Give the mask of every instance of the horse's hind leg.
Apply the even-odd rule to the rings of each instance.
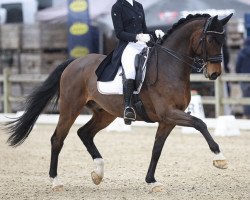
[[[64,187],[63,186],[59,181],[57,177],[57,173],[58,161],[59,154],[63,146],[65,138],[66,138],[70,129],[70,128],[79,114],[78,112],[72,112],[76,110],[68,107],[66,108],[68,109],[59,109],[61,110],[60,114],[59,121],[52,137],[51,138],[51,158],[49,175],[51,179],[52,185],[52,189],[55,191],[60,190]],[[79,113],[82,107],[79,103],[78,107],[80,108],[78,109]]]
[[[95,184],[98,185],[102,181],[104,174],[104,162],[100,153],[95,145],[93,140],[95,135],[101,130],[109,125],[116,117],[110,114],[104,110],[102,109],[97,109],[99,110],[94,110],[93,116],[92,116],[91,120],[77,131],[78,135],[87,149],[87,150],[93,159],[94,161],[95,169],[91,174],[92,179]]]

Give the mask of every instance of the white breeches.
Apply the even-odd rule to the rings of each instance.
[[[125,49],[124,49],[121,60],[122,65],[125,73],[126,79],[135,79],[135,67],[134,63],[136,54],[139,54],[145,46],[146,48],[147,46],[146,44],[142,42],[138,42],[134,43],[135,42],[129,42]]]

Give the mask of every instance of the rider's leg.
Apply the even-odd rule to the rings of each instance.
[[[132,106],[132,102],[131,102],[134,89],[134,79],[126,79],[124,83],[123,89],[124,97],[124,108],[125,106],[124,113],[124,119],[128,119],[134,121],[136,117],[135,112]]]
[[[126,123],[126,120],[134,121],[136,117],[135,112],[132,106],[132,104],[131,102],[134,89],[135,81],[134,82],[135,76],[135,69],[134,62],[136,54],[140,53],[141,51],[145,46],[145,44],[132,43],[128,43],[123,53],[121,60],[125,75],[126,79],[124,82],[123,90],[124,96],[124,103],[125,107],[124,112],[124,116],[125,122],[126,124],[130,124],[131,122]]]

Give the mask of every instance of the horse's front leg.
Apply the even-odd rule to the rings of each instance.
[[[154,144],[152,152],[152,155],[148,171],[146,177],[146,181],[151,187],[151,191],[153,192],[157,192],[163,190],[163,185],[160,183],[156,181],[155,177],[154,177],[157,164],[159,159],[166,139],[174,127],[176,125],[171,124],[159,123],[158,129],[157,130]]]
[[[176,125],[191,127],[192,127],[196,129],[201,132],[201,133],[204,137],[206,140],[208,144],[210,149],[215,155],[213,162],[213,165],[218,168],[222,169],[226,169],[228,166],[227,162],[224,156],[221,152],[219,146],[214,140],[210,134],[205,123],[200,119],[184,112],[179,110],[172,110],[167,117],[168,120],[176,123]]]

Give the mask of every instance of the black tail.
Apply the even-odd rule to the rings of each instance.
[[[37,88],[27,97],[25,107],[25,111],[23,115],[15,120],[11,122],[7,123],[7,129],[11,135],[7,141],[11,146],[17,146],[23,143],[28,136],[32,129],[37,119],[43,110],[50,101],[59,93],[60,79],[62,74],[65,69],[74,59],[70,59],[59,65],[50,75],[43,83],[40,87]]]

